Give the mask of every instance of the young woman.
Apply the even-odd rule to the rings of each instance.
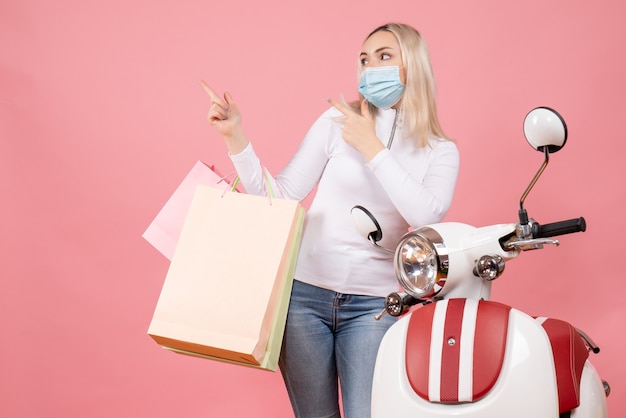
[[[302,200],[317,186],[317,191],[306,216],[280,361],[280,367],[296,417],[340,417],[339,392],[340,387],[345,418],[365,418],[370,416],[371,387],[375,360],[380,340],[394,319],[387,315],[377,322],[373,317],[383,309],[385,296],[398,288],[390,255],[376,249],[355,231],[350,213],[355,204],[367,208],[378,220],[384,232],[382,244],[392,248],[409,227],[440,222],[451,204],[458,172],[459,158],[457,147],[443,133],[437,117],[434,81],[427,46],[419,33],[409,25],[392,23],[377,28],[366,37],[359,54],[360,102],[349,104],[328,100],[332,106],[315,121],[290,162],[271,182],[276,183],[284,198]],[[262,165],[242,129],[240,111],[229,92],[220,97],[204,82],[211,99],[208,121],[224,139],[237,172],[248,194],[265,194]]]

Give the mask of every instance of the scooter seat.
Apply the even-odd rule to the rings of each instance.
[[[540,317],[535,319],[541,323],[550,341],[555,367],[558,392],[559,408],[559,413],[564,413],[578,407],[580,403],[580,383],[584,365],[589,355],[589,352],[583,340],[572,325],[562,320],[551,318]]]

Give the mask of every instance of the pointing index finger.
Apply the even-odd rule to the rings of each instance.
[[[219,101],[220,99],[219,97],[211,88],[205,81],[201,80],[200,79],[200,83],[206,92],[207,92],[210,97],[212,101]]]
[[[345,105],[336,101],[333,99],[328,99],[328,102],[345,116],[347,116],[353,113],[354,113],[352,109]]]

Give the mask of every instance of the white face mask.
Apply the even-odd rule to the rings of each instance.
[[[359,91],[368,101],[378,108],[389,109],[399,101],[404,91],[405,86],[400,79],[400,66],[385,66],[383,67],[374,67],[366,68],[361,75],[359,87]]]

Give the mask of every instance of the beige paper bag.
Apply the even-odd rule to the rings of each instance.
[[[284,282],[279,292],[278,302],[274,319],[272,323],[264,356],[258,365],[256,364],[243,363],[226,359],[183,350],[165,346],[163,348],[178,353],[213,360],[237,364],[253,368],[261,369],[273,372],[277,370],[280,353],[282,345],[293,282],[293,275],[294,275],[301,235],[301,229],[298,225],[298,234],[292,238],[293,242],[290,247],[288,272],[286,273]],[[304,216],[304,211],[301,211],[301,220],[297,222],[299,226],[303,222]]]
[[[224,191],[216,188],[198,186],[195,193],[167,274],[148,332],[157,343],[168,348],[222,359],[239,363],[260,366],[265,358],[269,336],[276,318],[286,280],[292,280],[294,260],[298,253],[294,248],[294,238],[299,242],[304,210],[298,202]]]

